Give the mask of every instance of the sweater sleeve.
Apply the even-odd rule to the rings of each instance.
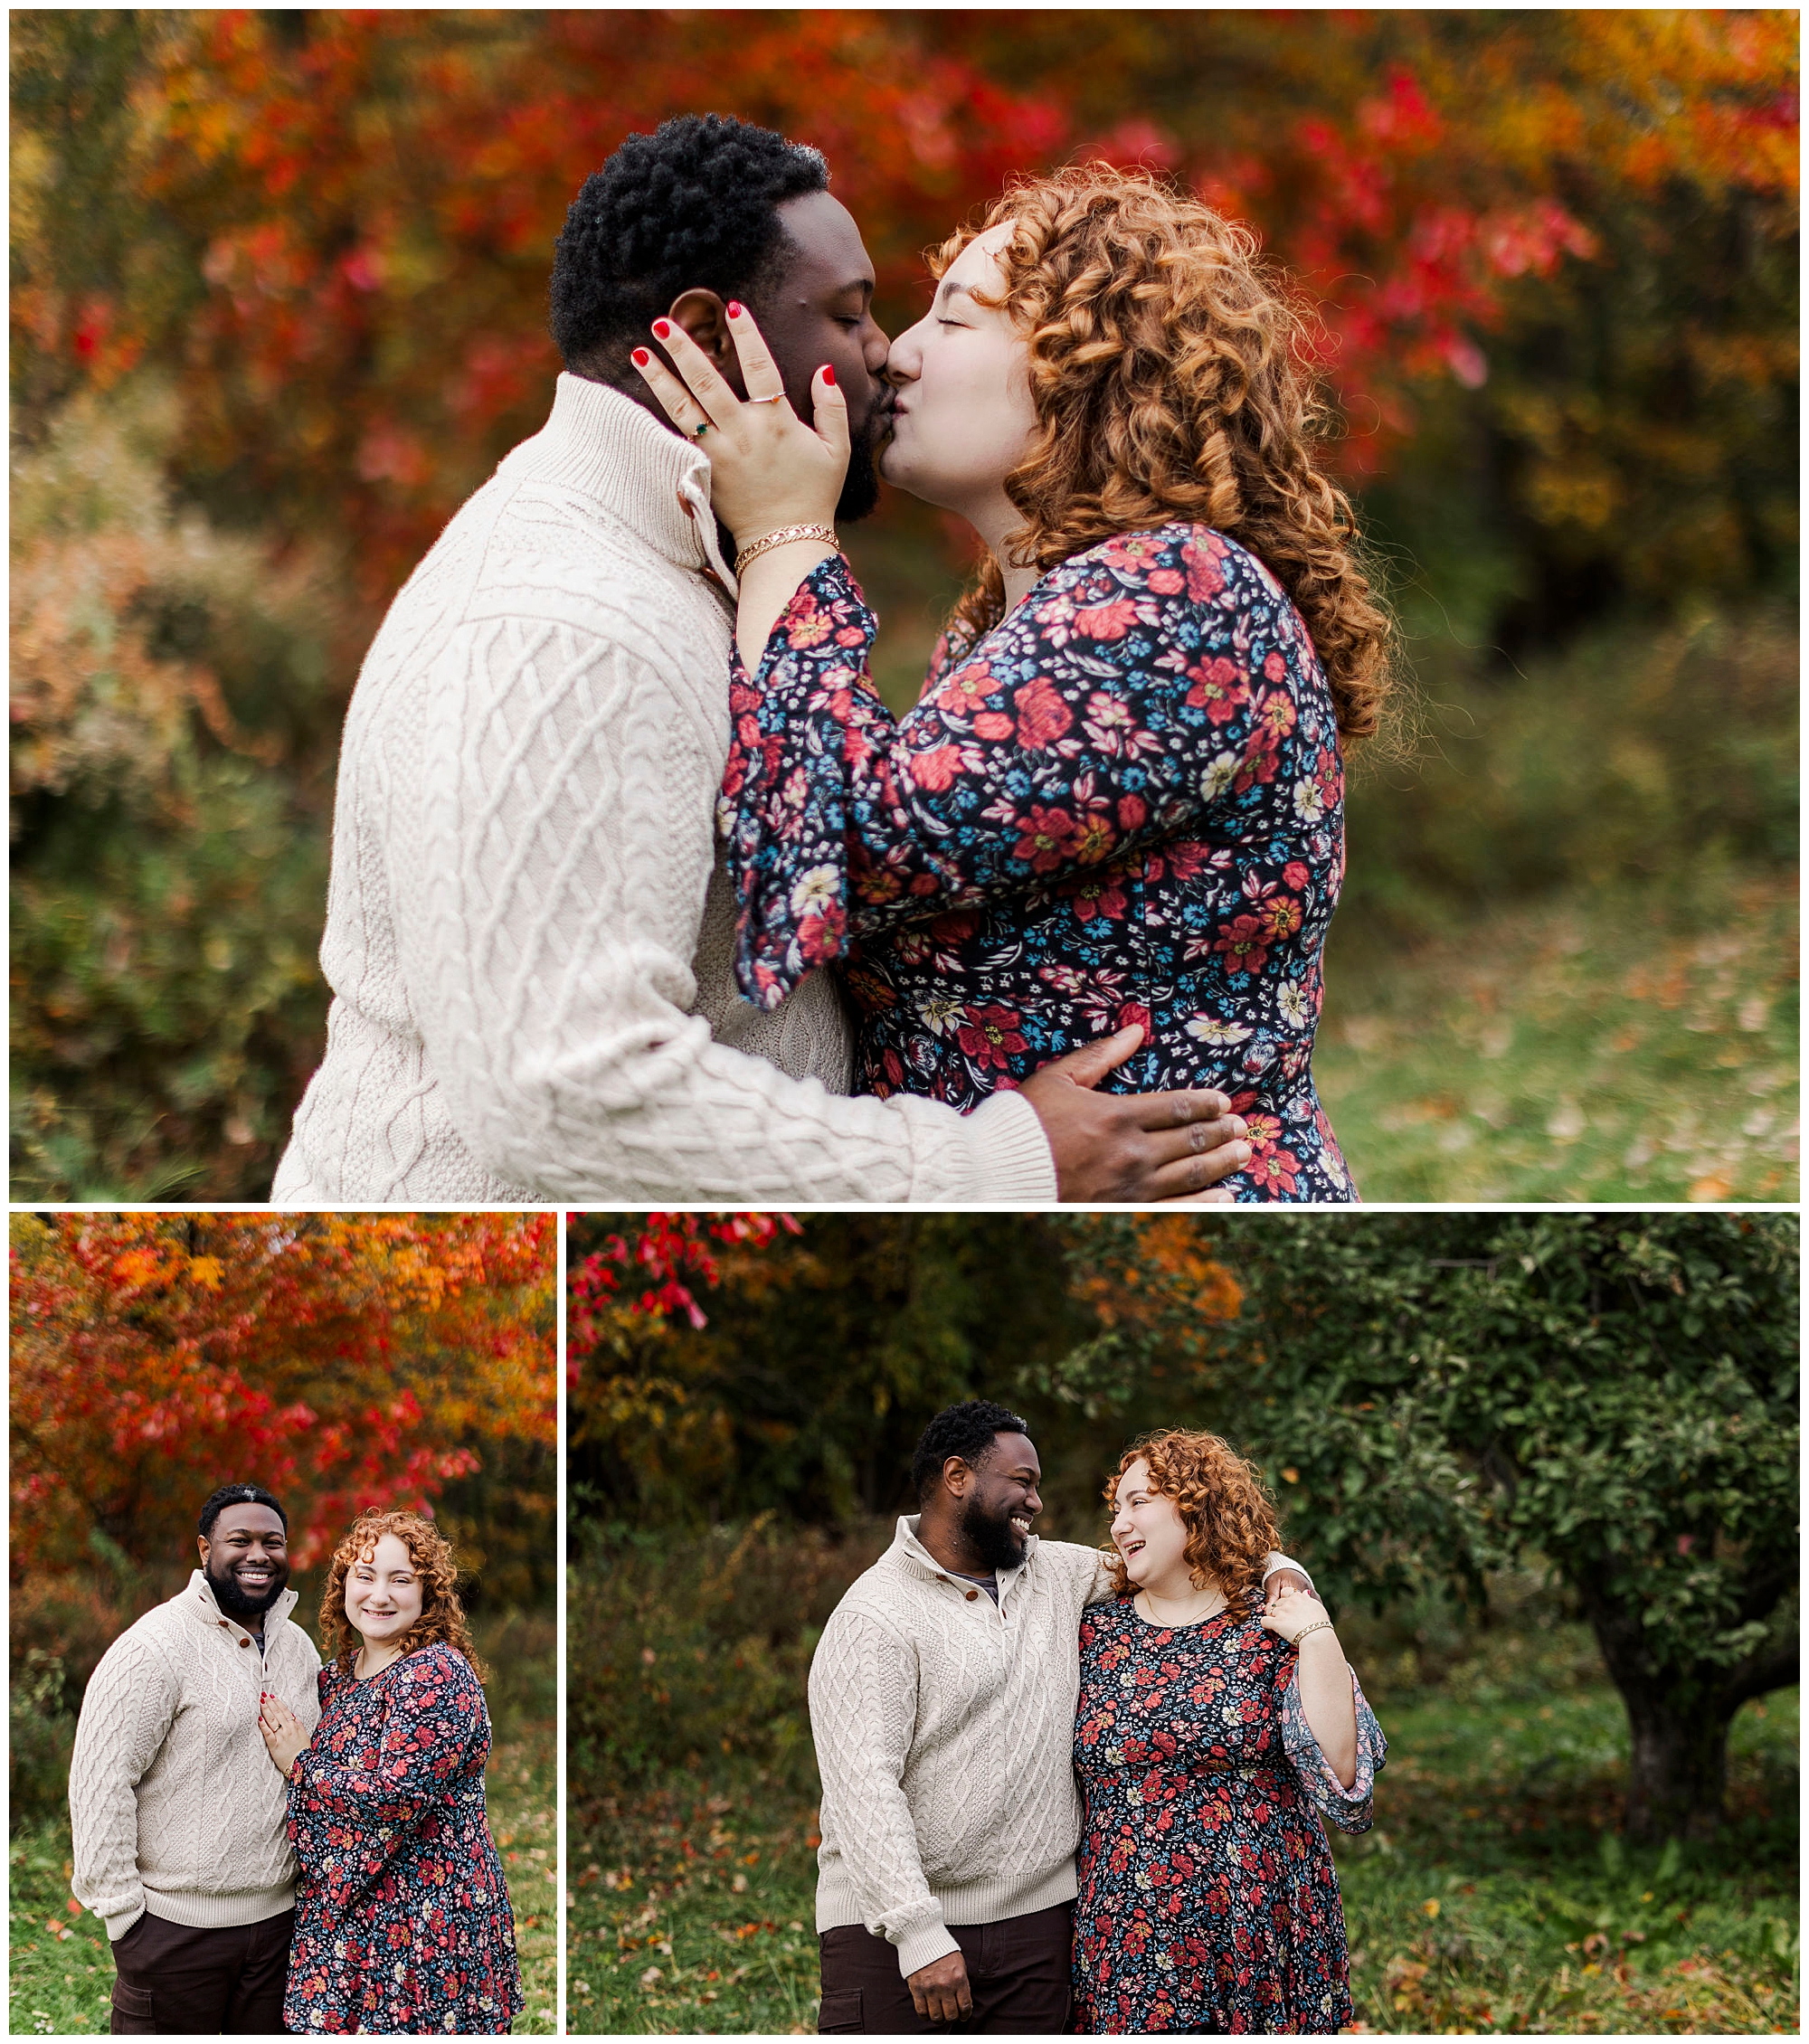
[[[1179,524],[1104,541],[1062,563],[965,657],[952,658],[906,716],[895,720],[872,686],[867,663],[876,623],[844,561],[835,556],[813,569],[774,628],[753,683],[737,668],[731,685],[735,739],[725,781],[725,812],[741,913],[737,975],[744,995],[768,1008],[846,946],[848,935],[1036,888],[1067,889],[1155,838],[1229,811],[1254,788],[1274,781],[1303,683],[1303,637],[1252,560],[1205,528]],[[1300,900],[1279,893],[1263,913],[1294,917]]]
[[[162,1653],[143,1635],[128,1631],[104,1654],[84,1692],[71,1762],[69,1793],[72,1841],[71,1892],[105,1923],[110,1941],[121,1937],[145,1911],[137,1858],[137,1784],[154,1762],[174,1722],[180,1698],[175,1674]]]
[[[903,1778],[916,1718],[917,1670],[914,1654],[890,1629],[866,1613],[838,1612],[830,1620],[813,1656],[809,1682],[810,1711],[822,1790],[820,1823],[824,1840],[834,1840],[867,1927],[896,1946],[901,1974],[907,1976],[958,1947],[923,1874]]]
[[[685,670],[685,641],[625,608],[619,622],[509,615],[470,618],[448,638],[432,674],[414,788],[388,796],[419,829],[389,831],[385,854],[409,1002],[456,1129],[476,1159],[497,1178],[560,1199],[985,1202],[1053,1199],[1054,1164],[1033,1109],[1004,1093],[967,1118],[930,1100],[847,1098],[716,1042],[695,1004],[694,960],[715,851],[713,816],[720,755]]]

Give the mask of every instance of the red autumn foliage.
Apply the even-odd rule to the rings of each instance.
[[[567,1381],[575,1389],[586,1359],[614,1346],[621,1334],[672,1315],[680,1316],[696,1330],[708,1324],[692,1286],[713,1290],[724,1281],[724,1271],[712,1244],[758,1254],[783,1234],[799,1235],[802,1230],[790,1214],[746,1212],[715,1216],[650,1211],[572,1263],[568,1275]]]
[[[297,1568],[316,1563],[359,1510],[375,1506],[431,1511],[446,1484],[481,1468],[486,1444],[511,1438],[553,1446],[556,1433],[553,1368],[554,1221],[550,1216],[195,1216],[109,1213],[14,1216],[11,1266],[12,1562],[14,1573],[92,1565],[95,1535],[138,1566],[160,1569],[191,1553],[195,1509],[221,1481],[258,1481],[281,1496],[291,1518]]]

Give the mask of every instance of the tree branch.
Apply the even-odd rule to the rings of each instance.
[[[1744,1701],[1797,1682],[1800,1678],[1800,1643],[1795,1638],[1743,1661],[1734,1671],[1723,1695],[1730,1716]]]

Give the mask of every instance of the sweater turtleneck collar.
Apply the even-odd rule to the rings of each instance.
[[[182,1601],[192,1608],[198,1604],[204,1623],[214,1627],[224,1626],[250,1635],[250,1629],[241,1621],[228,1618],[222,1611],[204,1571],[197,1567],[192,1573],[187,1591],[182,1594]],[[287,1618],[298,1601],[298,1592],[286,1587],[262,1615],[266,1638]]]
[[[920,1515],[903,1515],[898,1519],[893,1550],[934,1577],[949,1580],[952,1573],[933,1556],[919,1538]],[[1014,1581],[1028,1564],[1039,1543],[1037,1535],[1027,1535],[1024,1561],[1015,1568],[999,1570],[995,1574],[1001,1587]]]
[[[736,582],[717,543],[715,521],[709,504],[710,461],[698,446],[660,425],[644,407],[607,385],[564,372],[557,377],[553,410],[542,431],[519,446],[502,464],[507,471],[520,466],[549,482],[591,497],[656,551],[682,569],[711,575],[733,598]]]

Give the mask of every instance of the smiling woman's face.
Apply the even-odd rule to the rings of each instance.
[[[384,1646],[402,1637],[421,1614],[423,1596],[420,1576],[406,1544],[395,1534],[384,1534],[368,1558],[355,1561],[346,1576],[344,1599],[346,1616],[353,1627],[373,1646]]]
[[[892,437],[880,456],[880,472],[886,480],[937,506],[969,516],[1004,502],[1003,480],[1024,459],[1037,425],[1028,387],[1027,342],[1003,308],[981,306],[971,293],[1002,298],[1005,284],[996,254],[1010,239],[1011,223],[1002,222],[969,242],[941,279],[928,314],[893,343],[886,372],[895,392]]]
[[[1123,1471],[1117,1482],[1111,1537],[1122,1559],[1128,1578],[1140,1586],[1157,1582],[1179,1570],[1185,1573],[1186,1527],[1172,1500],[1151,1488],[1148,1463],[1140,1457]]]

